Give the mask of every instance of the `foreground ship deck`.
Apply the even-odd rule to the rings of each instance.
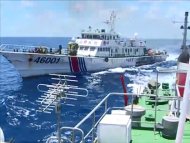
[[[175,142],[175,138],[171,139],[167,138],[165,138],[162,136],[162,132],[160,131],[159,130],[154,132],[154,127],[153,129],[154,123],[155,122],[147,122],[145,118],[149,115],[148,114],[147,112],[146,115],[141,118],[142,123],[141,124],[142,127],[148,127],[152,126],[152,128],[144,128],[132,129],[132,143],[173,143]],[[158,123],[162,123],[162,121],[163,117],[167,115],[167,112],[161,110],[167,110],[168,108],[168,104],[165,105],[159,105],[157,108],[158,112],[157,113],[157,121]],[[187,118],[187,120],[185,124],[185,130],[183,136],[183,143],[189,143],[190,137],[190,122]],[[144,105],[145,101],[141,100],[140,105]],[[145,106],[147,106],[146,104]]]

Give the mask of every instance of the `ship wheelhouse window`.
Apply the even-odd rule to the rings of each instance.
[[[82,38],[85,39],[87,38],[87,35],[86,34],[82,34]]]
[[[105,35],[101,35],[101,39],[104,40],[105,39]]]
[[[125,49],[125,53],[129,52],[128,51],[128,49]]]
[[[100,39],[100,35],[92,35],[93,37],[93,39]]]
[[[84,50],[84,47],[80,47],[80,50]]]
[[[90,47],[90,51],[94,51],[95,49],[95,47]]]
[[[99,46],[98,51],[100,51],[101,53],[102,50],[101,46],[100,48]]]
[[[83,49],[87,51],[89,47],[86,47]]]
[[[86,35],[87,39],[92,39],[93,35],[87,35],[87,37]]]

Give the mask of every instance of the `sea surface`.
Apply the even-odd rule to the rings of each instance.
[[[36,112],[40,105],[36,101],[41,94],[37,89],[37,85],[41,83],[48,84],[52,84],[51,76],[48,75],[44,76],[39,76],[22,79],[19,74],[9,62],[4,57],[0,55],[0,126],[4,132],[6,140],[14,139],[15,143],[30,143],[45,142],[48,137],[56,133],[56,115],[54,111],[50,114]],[[128,92],[134,92],[129,85],[135,83],[144,86],[151,79],[156,77],[156,67],[175,68],[176,66],[176,59],[180,52],[182,40],[169,39],[146,39],[148,47],[158,50],[165,50],[168,52],[169,56],[166,61],[160,63],[156,63],[152,65],[147,65],[139,67],[123,68],[119,68],[111,69],[94,73],[88,73],[85,75],[77,75],[76,79],[78,80],[77,86],[88,89],[89,93],[88,97],[84,98],[77,98],[77,101],[67,101],[73,106],[62,105],[61,126],[74,126],[88,113],[110,92],[123,92],[123,90],[120,81],[120,74],[125,76],[126,87],[128,84]],[[56,48],[60,45],[62,45],[67,48],[67,44],[70,38],[60,37],[47,38],[41,37],[26,37],[28,38],[20,37],[5,37],[0,39],[0,44],[42,45]],[[172,74],[162,74],[159,79],[166,82],[175,80]],[[112,101],[119,105],[123,104],[123,98],[117,99],[113,98]],[[86,123],[82,128],[85,130],[90,127],[90,123]]]

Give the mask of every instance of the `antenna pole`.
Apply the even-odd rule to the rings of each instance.
[[[58,95],[57,95],[56,99],[57,97],[57,102],[55,106],[55,111],[57,115],[57,135],[58,143],[61,143],[61,130],[60,132],[61,124],[61,105],[60,101],[61,103],[61,98],[60,97],[62,96]]]
[[[187,49],[186,43],[187,37],[187,32],[188,26],[187,28],[188,18],[188,12],[185,12],[185,16],[184,25],[183,29],[184,29],[183,37],[183,41],[182,48],[183,51]]]
[[[114,32],[115,20],[116,16],[114,11],[112,11],[110,18],[110,32]]]

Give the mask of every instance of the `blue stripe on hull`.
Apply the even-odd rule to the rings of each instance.
[[[84,71],[87,72],[87,68],[86,67],[84,58],[82,58],[83,63],[84,67]]]
[[[84,58],[85,57],[80,57],[78,58],[79,60],[79,67],[80,65],[81,72],[87,72],[85,63]]]
[[[71,61],[71,57],[68,57],[69,61],[70,69],[71,72],[73,72]]]
[[[87,72],[87,70],[85,62],[84,57],[77,57],[78,62],[79,66],[80,72]],[[71,57],[68,57],[69,61],[70,69],[71,72],[74,72],[73,69],[72,61],[70,60],[72,60]]]

